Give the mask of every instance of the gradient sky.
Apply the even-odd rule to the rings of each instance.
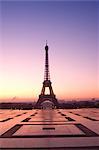
[[[45,51],[44,49],[46,40],[48,41],[49,49],[50,75],[54,92],[58,99],[65,99],[86,98],[99,97],[98,91],[99,87],[99,61],[98,63],[99,55],[98,51],[99,45],[98,46],[99,35],[98,37],[99,29],[99,1],[81,1],[83,2],[75,1],[55,1],[48,2],[44,1],[39,2],[33,1],[0,1],[0,42],[1,40],[0,52],[0,99],[6,98],[10,99],[15,96],[19,98],[23,97],[27,98],[37,99],[39,94],[40,94],[44,77],[44,63]]]

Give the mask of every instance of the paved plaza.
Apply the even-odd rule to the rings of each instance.
[[[0,110],[0,149],[6,149],[4,150],[11,149],[20,149],[18,150],[25,149],[43,149],[41,150],[46,149],[46,150],[50,149],[55,150],[53,149],[72,150],[76,149],[83,150],[91,150],[89,149],[99,150],[99,109],[65,109],[43,110],[36,109],[32,110]]]

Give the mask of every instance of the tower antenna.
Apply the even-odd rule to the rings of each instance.
[[[47,39],[46,41],[46,46],[47,44]]]

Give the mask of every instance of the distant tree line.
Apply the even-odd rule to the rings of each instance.
[[[60,99],[59,104],[59,108],[62,109],[70,109],[85,108],[99,108],[99,100],[95,100],[85,101],[61,101]],[[19,103],[15,102],[17,103],[13,102],[8,102],[10,103],[0,103],[0,109],[21,109],[28,110],[36,108],[35,107],[36,102],[17,102]]]
[[[29,109],[33,109],[35,105],[35,103],[30,103],[22,102],[16,103],[18,102],[14,103],[16,102],[12,103],[14,102],[10,102],[8,103],[0,103],[0,109],[24,109],[28,110]]]
[[[70,101],[66,102],[59,103],[59,108],[66,109],[71,109],[84,108],[99,108],[99,100],[95,101],[72,101],[68,102]]]

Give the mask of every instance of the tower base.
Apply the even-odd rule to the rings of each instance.
[[[49,102],[53,103],[54,107],[54,108],[58,108],[59,107],[58,102],[55,96],[56,95],[39,95],[39,98],[36,104],[35,108],[40,108],[38,109],[42,108],[42,104],[45,102],[49,101]]]

